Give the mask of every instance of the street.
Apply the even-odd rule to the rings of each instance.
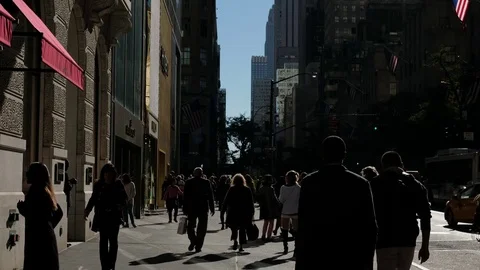
[[[230,249],[231,244],[229,240],[230,234],[229,230],[220,231],[219,217],[217,213],[214,217],[210,218],[208,232],[202,252],[197,254],[187,253],[188,240],[186,235],[177,235],[177,223],[168,224],[166,215],[152,216],[138,220],[137,228],[121,229],[119,240],[120,245],[116,270],[137,269],[207,269],[212,270],[219,269],[223,270],[234,269],[293,269],[295,261],[291,261],[292,253],[285,255],[280,254],[282,247],[281,242],[276,242],[264,244],[259,241],[248,245],[244,254],[238,254]],[[433,212],[430,250],[431,254],[430,259],[427,263],[420,265],[416,258],[412,270],[469,270],[480,269],[480,245],[470,233],[453,230],[444,227],[443,213]],[[98,255],[98,237],[88,242],[74,245],[60,254],[61,268],[67,270],[95,270],[100,269]],[[334,270],[335,262],[319,262],[323,270],[327,266]],[[467,231],[466,227],[459,225],[461,230]],[[260,228],[261,222],[257,222]],[[293,247],[292,241],[289,246]]]

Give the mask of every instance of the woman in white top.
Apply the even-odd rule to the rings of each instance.
[[[281,225],[282,235],[284,247],[284,254],[288,254],[288,237],[289,229],[291,233],[295,238],[298,227],[298,207],[301,187],[298,183],[299,174],[295,171],[288,171],[285,177],[286,184],[281,187],[280,192],[279,201],[283,204],[281,216]],[[296,255],[294,250],[294,252],[294,258]]]

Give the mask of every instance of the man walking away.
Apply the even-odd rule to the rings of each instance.
[[[302,182],[298,212],[298,230],[296,240],[296,270],[311,270],[312,266],[320,263],[324,267],[335,264],[335,269],[372,270],[377,230],[372,196],[369,184],[364,178],[350,171],[342,165],[346,152],[346,145],[340,137],[330,136],[325,139],[322,144],[323,163],[319,170],[305,177]]]
[[[188,249],[191,252],[194,248],[198,253],[202,249],[207,229],[208,217],[208,211],[210,210],[211,215],[213,216],[215,212],[215,205],[212,187],[209,180],[202,177],[203,176],[203,172],[202,168],[196,168],[194,171],[193,178],[186,181],[184,191],[184,212],[187,216],[188,222],[187,231],[190,242]],[[198,221],[198,227],[197,224],[197,219]]]
[[[403,163],[401,157],[397,152],[389,151],[384,154],[381,159],[383,170],[379,177],[375,178],[371,183],[379,231],[378,239],[376,249],[378,270],[406,270],[410,269],[414,256],[416,241],[419,231],[417,220],[417,214],[420,219],[420,223],[422,234],[422,245],[418,256],[421,263],[427,261],[429,257],[429,242],[431,226],[431,214],[427,191],[425,187],[411,175],[406,173],[403,168]]]

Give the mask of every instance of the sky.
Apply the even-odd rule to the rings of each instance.
[[[217,3],[217,16],[218,38],[221,49],[221,62],[220,66],[221,78],[221,87],[226,89],[227,102],[226,111],[227,117],[237,116],[241,114],[250,115],[251,67],[251,56],[256,55],[264,55],[265,29],[269,11],[274,1],[272,0],[219,0]]]

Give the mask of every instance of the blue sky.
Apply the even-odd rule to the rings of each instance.
[[[217,21],[218,27],[219,43],[221,47],[221,80],[222,88],[227,88],[227,116],[236,116],[243,113],[249,116],[250,112],[250,90],[251,67],[250,63],[252,55],[264,55],[265,30],[265,26],[268,19],[268,13],[273,3],[273,0],[219,0],[217,3]]]

